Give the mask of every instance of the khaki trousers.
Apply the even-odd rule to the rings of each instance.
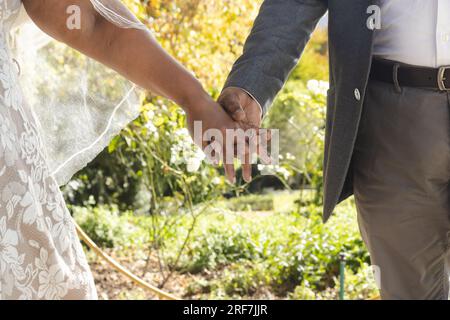
[[[450,192],[450,93],[427,89],[403,87],[397,89],[391,84],[371,80],[368,86],[353,159],[353,168],[354,190],[360,228],[363,238],[371,256],[371,263],[377,267],[382,299],[449,299]]]

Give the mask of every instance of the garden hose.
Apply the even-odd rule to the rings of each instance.
[[[339,256],[339,281],[340,285],[339,290],[339,300],[344,300],[345,298],[345,274],[346,258],[345,253],[341,253]],[[380,295],[377,295],[364,300],[381,300]]]
[[[120,264],[110,256],[100,249],[86,233],[82,229],[78,224],[74,221],[77,232],[81,240],[92,250],[100,257],[107,262],[110,266],[123,275],[131,279],[134,283],[147,290],[155,294],[159,297],[163,299],[170,300],[182,300],[175,296],[165,292],[154,286],[153,286],[142,279],[135,275]]]

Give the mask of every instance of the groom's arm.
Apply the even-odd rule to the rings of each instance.
[[[257,101],[262,108],[263,115],[268,110],[276,95],[283,86],[291,71],[297,63],[311,34],[319,20],[327,11],[327,0],[264,0],[251,32],[245,44],[242,56],[236,61],[226,82],[225,88],[241,88]],[[224,105],[225,109],[234,112],[230,110]],[[228,98],[224,100],[233,100]]]

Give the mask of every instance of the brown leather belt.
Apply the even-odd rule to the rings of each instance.
[[[404,86],[409,87],[429,88],[444,91],[450,91],[450,66],[443,66],[439,68],[432,68],[409,65],[389,60],[373,59],[370,75],[370,79],[391,83],[400,87]]]

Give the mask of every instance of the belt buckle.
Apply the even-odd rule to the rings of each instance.
[[[441,91],[450,91],[450,88],[447,88],[445,85],[445,80],[446,80],[445,76],[445,72],[448,70],[450,70],[450,66],[441,66],[443,67],[439,67],[438,71],[437,80],[438,86]]]

